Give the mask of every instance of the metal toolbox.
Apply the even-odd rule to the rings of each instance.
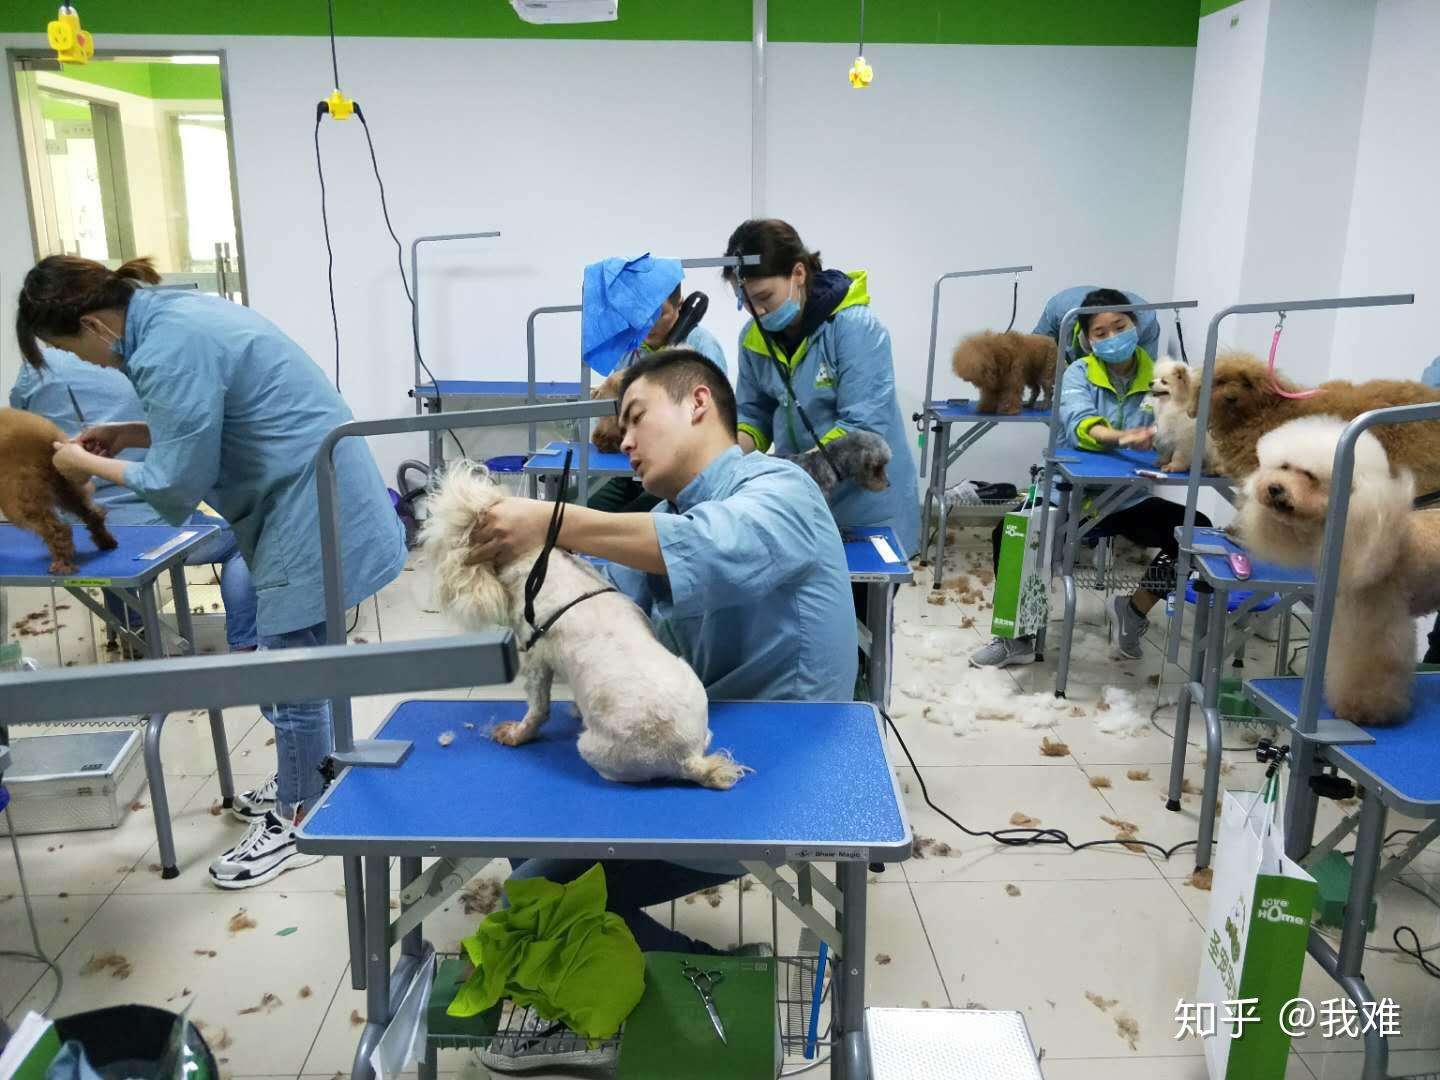
[[[11,737],[11,763],[3,779],[11,794],[10,817],[18,835],[114,828],[121,822],[146,781],[139,730],[109,730]],[[9,831],[0,815],[0,836]]]

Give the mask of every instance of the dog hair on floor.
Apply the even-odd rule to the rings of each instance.
[[[70,441],[60,428],[44,417],[21,410],[0,407],[0,512],[13,524],[38,535],[43,540],[50,555],[49,573],[56,575],[74,574],[78,568],[72,528],[57,515],[57,508],[81,519],[98,549],[111,551],[119,545],[105,526],[105,512],[92,501],[93,488],[86,477],[66,477],[53,466],[54,443]]]
[[[1047,408],[1050,404],[1058,352],[1055,341],[1047,336],[1010,331],[1002,332],[983,331],[962,339],[952,354],[952,369],[958,377],[975,385],[981,392],[976,412],[1014,415],[1021,412],[1023,392],[1028,389],[1031,397],[1023,403],[1027,407]]]
[[[1354,470],[1325,675],[1325,696],[1336,715],[1361,725],[1383,726],[1402,722],[1408,714],[1416,660],[1415,616],[1440,610],[1440,510],[1413,511],[1414,481],[1408,470],[1393,471],[1380,440],[1367,430],[1355,445]],[[1346,421],[1332,416],[1308,416],[1289,421],[1262,436],[1257,444],[1258,468],[1247,480],[1235,532],[1255,556],[1290,565],[1317,566],[1329,510],[1333,457]]]
[[[1349,420],[1366,411],[1396,405],[1440,401],[1440,393],[1416,381],[1376,380],[1359,383],[1332,381],[1318,385],[1319,394],[1303,399],[1287,399],[1273,389],[1267,364],[1250,355],[1234,352],[1220,355],[1216,361],[1212,385],[1212,401],[1208,429],[1219,472],[1241,482],[1257,468],[1256,445],[1262,435],[1288,421],[1305,415],[1327,415]],[[1420,493],[1440,490],[1440,422],[1385,425],[1374,429],[1393,467],[1411,470]],[[1287,391],[1296,391],[1296,386],[1278,375],[1276,381]],[[1197,402],[1190,407],[1194,415]]]
[[[888,486],[887,468],[892,456],[889,446],[880,435],[861,429],[849,431],[826,444],[787,458],[807,473],[828,497],[842,481],[851,480],[866,491],[884,491]]]
[[[607,592],[585,600],[565,611],[538,642],[520,654],[529,709],[522,720],[496,725],[491,734],[496,741],[516,747],[532,739],[550,716],[552,681],[557,677],[571,688],[584,726],[578,744],[580,755],[605,779],[629,783],[665,778],[689,780],[708,788],[729,789],[749,770],[724,751],[709,753],[708,698],[691,667],[660,644],[643,612],[620,592]],[[470,629],[507,625],[524,644],[533,633],[524,618],[524,586],[540,547],[525,552],[503,567],[471,562],[472,529],[505,494],[482,467],[452,464],[428,501],[429,514],[422,529],[423,552],[434,574],[440,607]],[[588,564],[557,547],[550,555],[547,575],[535,603],[535,619],[542,624],[567,604],[608,584]]]
[[[1188,365],[1168,357],[1163,357],[1156,363],[1148,394],[1153,404],[1156,430],[1154,445],[1160,470],[1170,472],[1186,472],[1190,470],[1194,443],[1195,423],[1190,410],[1198,388],[1198,376]],[[1207,468],[1213,463],[1208,436],[1204,445],[1205,459],[1201,469]]]

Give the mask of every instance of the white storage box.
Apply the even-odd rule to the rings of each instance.
[[[11,762],[3,780],[11,795],[10,814],[17,835],[113,828],[118,825],[146,782],[142,751],[142,732],[131,729],[16,736],[12,727]],[[0,815],[0,836],[9,831]]]

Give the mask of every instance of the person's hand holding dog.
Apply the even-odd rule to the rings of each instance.
[[[507,497],[493,504],[471,530],[471,549],[468,561],[474,564],[506,565],[525,552],[539,547],[544,543],[553,508],[551,503],[518,497]]]
[[[1127,429],[1118,433],[1117,446],[1126,449],[1150,450],[1153,446],[1155,431],[1153,425],[1141,428]]]

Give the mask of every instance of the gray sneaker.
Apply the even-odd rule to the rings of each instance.
[[[1035,641],[1033,636],[1024,636],[1012,639],[995,637],[985,646],[975,652],[969,659],[970,666],[977,668],[990,667],[1001,668],[1029,664],[1036,661]]]
[[[1142,657],[1141,640],[1149,629],[1149,621],[1132,608],[1129,596],[1115,596],[1111,602],[1109,612],[1109,635],[1111,646],[1120,659],[1138,659]]]

